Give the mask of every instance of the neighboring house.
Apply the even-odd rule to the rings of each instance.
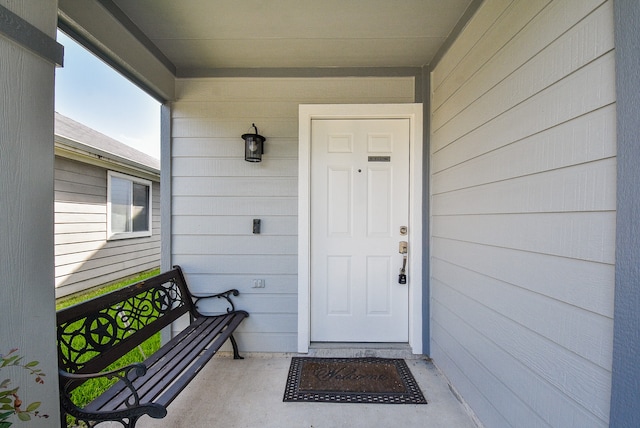
[[[423,122],[412,116],[410,187],[424,193],[409,225],[409,341],[413,350],[430,356],[462,398],[486,427],[639,427],[640,332],[640,174],[639,170],[640,52],[640,3],[636,0],[532,0],[276,2],[267,9],[261,2],[151,1],[98,0],[45,2],[16,1],[12,11],[46,33],[38,39],[22,27],[6,29],[10,41],[0,38],[2,100],[0,162],[0,219],[3,290],[10,303],[0,316],[7,338],[37,355],[47,373],[55,373],[53,290],[52,220],[53,160],[53,74],[61,59],[55,44],[55,22],[162,101],[162,268],[180,263],[197,293],[236,287],[240,290],[238,305],[252,313],[236,334],[242,350],[256,352],[297,352],[309,347],[309,296],[314,290],[310,274],[309,182],[318,177],[309,124],[318,112],[301,114],[300,104],[332,104],[335,111],[324,116],[342,119],[344,110],[335,104],[422,104]],[[262,164],[244,162],[241,136],[254,122],[268,140]],[[361,172],[351,164],[332,169],[336,201],[347,202],[349,177]],[[351,129],[331,135],[332,152],[349,152]],[[419,32],[445,23],[444,11],[456,13],[440,39]],[[364,225],[364,219],[346,223],[344,213],[336,211],[335,222],[346,235],[350,224]],[[335,312],[348,313],[349,294],[333,300]],[[386,298],[372,292],[373,311],[382,314]],[[372,151],[384,151],[384,131],[373,137]],[[252,234],[252,219],[263,219],[262,234]],[[377,269],[369,276],[377,280],[395,269]],[[56,401],[55,385],[47,385],[47,401]],[[444,15],[434,23],[424,5]],[[334,263],[348,273],[349,263],[336,256]],[[253,288],[254,279],[265,279],[265,288]],[[17,20],[0,18],[0,29]],[[39,52],[41,37],[52,46]],[[388,156],[376,153],[373,163]],[[376,198],[383,193],[358,193]],[[408,51],[407,63],[397,62]],[[342,11],[337,20],[331,8]]]
[[[158,267],[160,263],[160,181],[159,161],[71,119],[56,113],[55,126],[55,276],[56,297],[61,297]]]

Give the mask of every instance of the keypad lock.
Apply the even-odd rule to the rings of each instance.
[[[406,267],[407,258],[405,255],[403,258],[403,264],[401,270],[400,268],[400,272],[398,282],[400,284],[407,284]]]

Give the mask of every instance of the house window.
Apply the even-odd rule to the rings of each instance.
[[[122,239],[142,237],[152,236],[151,223],[151,191],[152,185],[150,181],[114,172],[109,170],[108,175],[107,213],[108,239]]]

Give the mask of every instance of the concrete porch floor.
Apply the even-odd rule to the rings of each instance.
[[[234,360],[228,355],[216,356],[168,408],[168,415],[163,419],[141,418],[137,426],[141,428],[165,427],[213,428],[217,427],[234,428],[242,427],[305,428],[326,428],[347,427],[351,428],[394,427],[426,427],[473,428],[477,426],[472,417],[450,389],[446,379],[431,361],[413,356],[405,359],[429,404],[423,405],[383,404],[283,403],[283,394],[292,354],[246,354],[244,360]],[[402,357],[385,351],[351,352],[347,355],[342,350],[312,350],[307,356],[379,356],[390,358]]]

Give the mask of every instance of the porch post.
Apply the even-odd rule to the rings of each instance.
[[[161,200],[161,222],[162,226],[161,231],[161,271],[164,272],[171,269],[172,265],[171,248],[171,233],[172,229],[171,214],[171,198],[172,194],[171,187],[171,152],[171,103],[167,102],[161,106],[161,118],[160,122],[161,132]]]
[[[637,404],[640,385],[640,365],[637,360],[640,353],[640,221],[640,170],[637,163],[640,158],[640,83],[640,35],[637,31],[637,24],[640,20],[640,3],[636,0],[616,0],[614,4],[617,101],[617,174],[616,269],[613,358],[610,427],[625,427],[640,426],[640,408]]]
[[[24,412],[31,403],[40,402],[39,415],[29,411],[29,427],[51,427],[59,421],[54,281],[54,69],[62,58],[62,47],[55,42],[57,15],[56,1],[38,1],[11,1],[7,7],[0,6],[0,118],[0,299],[2,306],[0,313],[0,353],[5,355],[17,347],[12,355],[21,355],[23,365],[37,360],[36,369],[40,369],[47,376],[41,377],[44,383],[39,383],[29,370],[19,367],[3,367],[0,379],[10,379],[9,389],[19,388],[17,394],[23,402],[21,408]],[[21,423],[14,413],[7,421],[17,426]],[[38,417],[46,414],[49,418]]]
[[[431,109],[430,84],[431,66],[424,66],[422,69],[422,93],[423,113],[423,162],[422,213],[423,222],[422,237],[423,246],[422,253],[422,276],[423,286],[422,298],[423,348],[422,353],[430,356],[430,294],[431,290],[430,285],[430,117]]]
[[[171,157],[171,102],[166,102],[161,107],[161,118],[160,122],[161,132],[161,193],[160,200],[161,222],[162,226],[161,231],[161,272],[165,272],[171,269],[173,264],[171,251],[172,223],[172,203],[171,176],[172,172],[171,167],[172,162]],[[161,331],[161,341],[163,344],[172,339],[174,330],[180,331],[180,327],[174,322]]]

